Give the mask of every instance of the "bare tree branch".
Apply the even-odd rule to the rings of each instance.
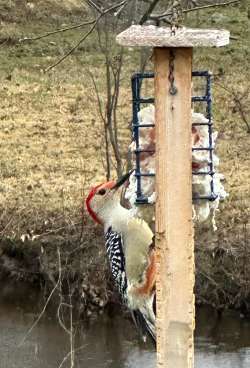
[[[120,9],[118,8],[122,7],[129,2],[131,1],[129,0],[124,0],[117,4],[115,4],[110,7],[106,9],[102,9],[95,4],[93,0],[88,0],[88,3],[92,3],[91,4],[102,16],[108,13],[114,11],[112,10]]]
[[[92,32],[95,28],[97,24],[101,17],[100,15],[95,21],[94,23],[87,33],[79,40],[77,44],[73,47],[65,54],[56,62],[45,69],[45,72],[47,72],[52,69],[58,65],[62,62],[69,56],[79,47],[81,43],[85,41],[87,38]]]
[[[62,368],[64,364],[72,354],[72,351],[70,350],[63,359],[59,366],[58,367],[58,368]],[[79,347],[74,349],[73,352],[75,353],[87,347],[85,346],[87,345],[83,345]]]
[[[249,101],[247,101],[248,97],[250,93],[249,89],[246,89],[243,93],[239,93],[239,92],[233,89],[230,89],[219,83],[216,84],[232,96],[234,106],[233,107],[234,112],[237,112],[240,116],[245,125],[246,125],[247,133],[250,133],[250,122],[247,117],[249,115],[247,110],[246,112],[246,110],[249,105]]]
[[[150,4],[148,8],[141,18],[139,22],[140,25],[144,24],[148,19],[149,16],[155,8],[157,4],[158,4],[160,0],[153,0]]]
[[[52,35],[68,31],[69,30],[71,30],[83,27],[87,25],[91,25],[91,24],[95,23],[96,20],[94,19],[92,20],[78,24],[79,25],[74,25],[69,27],[63,28],[49,32],[45,34],[35,37],[26,37],[19,39],[19,42],[32,41],[33,41],[48,37]]]
[[[32,331],[34,329],[41,319],[52,297],[55,291],[58,287],[61,281],[61,259],[60,250],[61,249],[57,248],[58,261],[59,269],[59,273],[57,281],[54,287],[49,295],[43,308],[38,317],[29,329],[28,331],[21,341],[19,345],[20,346],[22,346],[25,341]]]
[[[0,47],[4,46],[8,41],[6,38],[4,41],[0,43]]]
[[[111,12],[114,10],[118,9],[123,6],[131,0],[123,0],[123,1],[108,8],[104,10],[103,10],[98,7],[99,16],[93,21],[92,26],[86,34],[79,40],[77,44],[73,47],[64,55],[56,62],[45,69],[45,73],[49,71],[60,64],[62,62],[69,56],[79,47],[81,43],[85,41],[87,38],[93,31],[96,27],[102,17]],[[96,5],[92,0],[89,0],[93,6]]]
[[[91,0],[87,0],[88,5],[96,10],[97,12],[101,14],[103,11],[95,2]]]
[[[97,25],[98,45],[105,59],[105,65],[106,69],[105,78],[105,87],[106,91],[105,104],[105,114],[101,99],[97,97],[98,108],[101,119],[104,124],[104,134],[106,149],[106,159],[107,173],[106,171],[107,179],[110,175],[111,163],[117,171],[117,175],[120,176],[122,172],[122,161],[119,143],[118,140],[118,132],[116,112],[118,101],[122,66],[123,64],[123,55],[124,51],[122,47],[118,53],[112,54],[112,33],[109,28],[109,19],[105,16],[102,26]],[[95,80],[92,75],[92,80],[96,95],[100,96]],[[112,163],[112,157],[110,154],[109,147],[111,147],[115,160],[115,164]],[[101,114],[100,111],[100,105],[101,107]]]
[[[113,14],[115,15],[113,16],[118,17],[120,14],[124,9],[128,3],[128,2],[125,3],[117,10],[118,11]]]
[[[101,101],[101,99],[97,86],[95,79],[92,72],[89,70],[88,69],[88,73],[90,77],[94,87],[94,90],[95,92],[98,105],[99,113],[101,118],[104,123],[105,121],[105,117],[103,113],[103,109]]]
[[[91,71],[89,69],[88,72],[92,81],[93,84],[98,106],[99,114],[103,123],[104,130],[105,150],[106,168],[106,176],[107,180],[111,180],[110,179],[111,170],[110,163],[109,144],[107,128],[106,117],[104,116],[103,109],[101,101],[101,99],[99,91],[94,77]],[[104,166],[105,168],[105,165],[103,165]]]
[[[201,6],[184,9],[182,11],[183,14],[195,11],[208,9],[211,8],[226,6],[233,4],[239,3],[242,0],[232,0],[227,2],[221,3],[215,3]],[[156,20],[160,20],[165,18],[167,17],[171,17],[173,13],[173,11],[171,11],[167,10],[167,11],[161,14],[153,14],[148,17],[148,19]]]

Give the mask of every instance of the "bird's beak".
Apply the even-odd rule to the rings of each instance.
[[[125,174],[119,179],[118,180],[112,188],[113,191],[113,189],[115,190],[122,186],[129,178],[132,173],[135,170],[130,170],[129,172]]]

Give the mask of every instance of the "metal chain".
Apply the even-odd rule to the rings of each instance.
[[[176,31],[180,26],[182,21],[183,15],[182,5],[181,0],[173,0],[171,1],[172,13],[170,17],[170,21],[171,35],[173,35],[173,37],[176,33]]]
[[[169,63],[169,74],[168,79],[170,83],[169,93],[174,96],[175,95],[176,95],[178,91],[176,86],[175,86],[174,69],[174,65],[175,55],[173,50],[171,49],[170,48]]]
[[[178,28],[180,19],[181,17],[182,10],[181,5],[181,0],[172,0],[172,14],[170,20],[170,22],[171,36],[175,36],[177,28]],[[170,48],[169,63],[169,74],[168,78],[170,83],[169,93],[173,96],[177,94],[178,91],[176,85],[175,87],[174,70],[174,63],[175,57],[174,50]]]

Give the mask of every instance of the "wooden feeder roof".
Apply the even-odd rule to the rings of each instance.
[[[175,30],[175,34],[174,35],[169,27],[159,27],[151,25],[145,26],[133,25],[118,35],[116,39],[120,45],[134,47],[132,46],[167,47],[220,47],[229,44],[229,40],[230,32],[226,30],[204,29],[195,29],[182,27]]]

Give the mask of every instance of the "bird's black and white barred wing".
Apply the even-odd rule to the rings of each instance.
[[[119,292],[121,295],[124,302],[126,301],[127,280],[125,270],[125,259],[123,251],[123,243],[121,234],[116,232],[112,230],[110,226],[105,235],[106,244],[106,248],[109,260],[112,275]]]
[[[128,284],[125,269],[125,257],[123,251],[123,242],[121,234],[112,230],[111,226],[107,231],[105,235],[106,244],[106,248],[109,260],[112,275],[117,288],[122,298],[124,304],[127,304],[127,288]],[[155,335],[154,324],[149,320],[144,312],[138,309],[130,311],[135,324],[144,340],[147,333],[153,340],[155,343]]]

